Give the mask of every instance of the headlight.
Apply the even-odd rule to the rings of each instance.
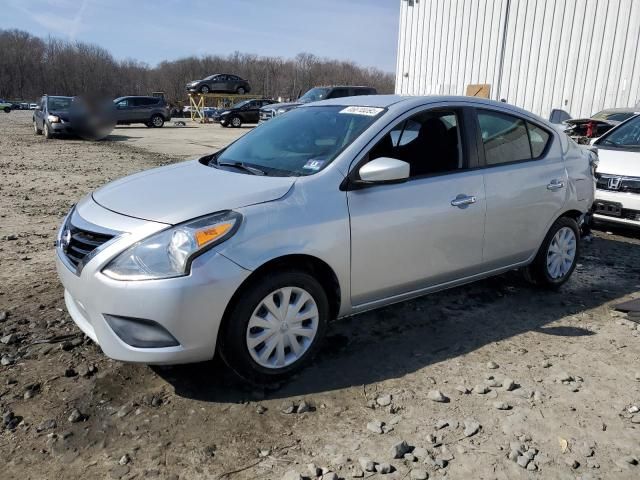
[[[226,211],[200,218],[157,233],[140,241],[123,252],[110,262],[102,271],[108,277],[118,280],[147,280],[169,278],[187,275],[194,258],[229,238],[236,232],[240,225],[242,217],[238,212]]]
[[[60,118],[58,116],[54,115],[48,115],[48,117],[47,118],[50,123],[58,123],[60,122]]]

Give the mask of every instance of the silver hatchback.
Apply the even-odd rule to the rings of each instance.
[[[506,104],[465,97],[358,96],[324,101],[302,106],[259,127],[222,150],[199,159],[143,172],[111,183],[81,200],[64,219],[57,242],[57,265],[68,310],[78,326],[115,360],[149,363],[185,363],[211,359],[217,351],[233,370],[252,382],[277,381],[303,366],[317,350],[329,321],[522,267],[534,283],[553,288],[565,283],[575,268],[579,250],[579,224],[594,200],[593,153],[581,148],[541,118]]]

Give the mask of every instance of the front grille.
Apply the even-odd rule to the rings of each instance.
[[[627,193],[633,193],[640,194],[640,177],[633,177],[614,175],[602,173],[603,174],[596,174],[597,183],[596,184],[596,188],[602,190],[613,191]]]
[[[60,244],[64,254],[70,263],[77,268],[80,263],[84,261],[99,247],[114,237],[112,235],[94,232],[82,229],[75,226],[69,220],[62,234],[62,241],[67,236],[68,243],[64,242]]]

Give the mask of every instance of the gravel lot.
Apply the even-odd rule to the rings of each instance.
[[[266,391],[243,387],[218,361],[183,367],[151,367],[112,362],[76,328],[64,309],[62,290],[55,275],[53,243],[57,226],[70,205],[101,184],[130,173],[181,159],[140,149],[150,143],[127,137],[171,134],[176,143],[181,135],[167,130],[117,129],[110,140],[92,143],[73,139],[45,140],[32,134],[29,111],[0,115],[0,409],[3,417],[0,427],[0,477],[8,479],[132,478],[191,479],[297,479],[323,473],[325,479],[359,477],[389,479],[420,478],[485,479],[635,479],[640,478],[640,332],[636,323],[611,308],[621,300],[640,297],[640,242],[634,232],[596,232],[593,241],[584,245],[581,261],[572,279],[559,293],[533,290],[514,273],[333,323],[324,348],[314,364],[288,383]],[[221,137],[200,143],[213,145],[231,138]],[[182,158],[198,152],[185,151]]]

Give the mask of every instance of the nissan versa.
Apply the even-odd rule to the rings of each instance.
[[[593,202],[595,153],[583,149],[541,118],[507,104],[465,97],[358,96],[328,100],[302,106],[255,129],[222,150],[202,158],[147,171],[111,183],[81,200],[64,219],[57,241],[57,268],[65,290],[66,306],[77,325],[113,359],[151,364],[196,362],[212,358],[217,351],[231,368],[250,382],[267,382],[281,379],[298,369],[316,353],[330,319],[350,315],[522,267],[530,279],[541,286],[559,287],[574,271],[579,252],[579,224]]]

